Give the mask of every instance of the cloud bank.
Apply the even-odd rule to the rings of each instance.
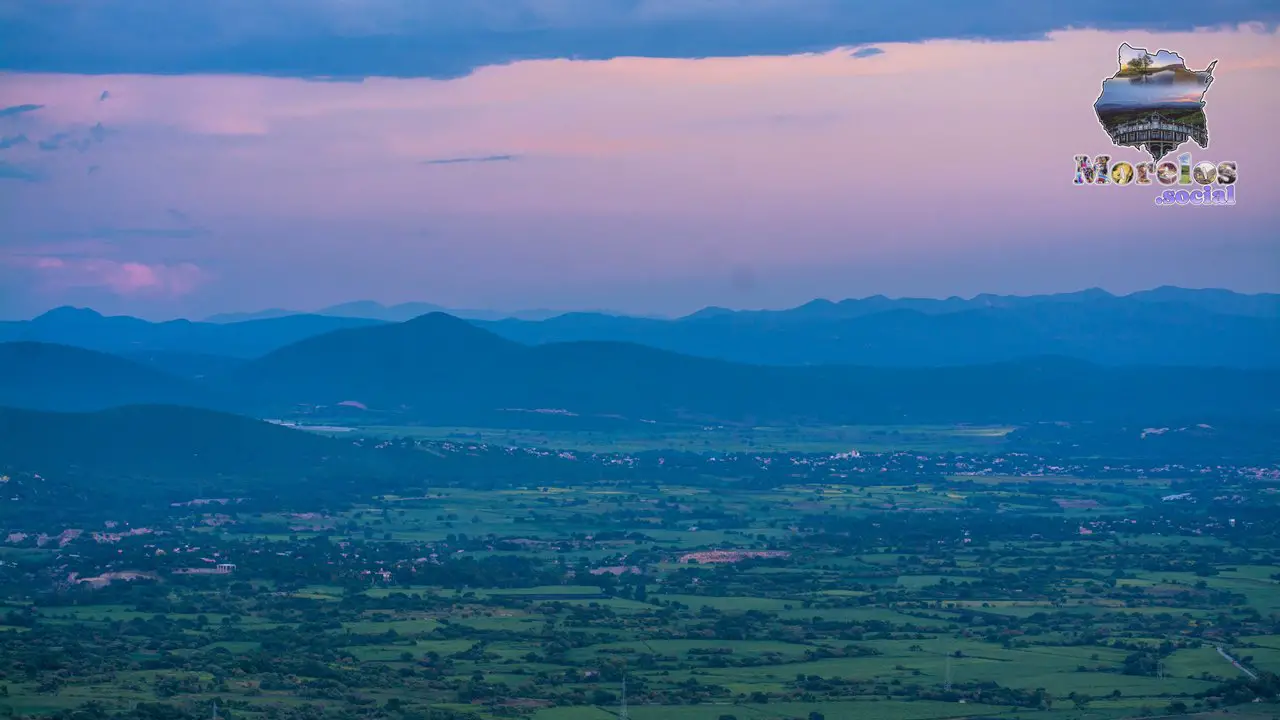
[[[101,258],[67,258],[52,256],[20,256],[11,258],[9,264],[34,273],[43,289],[58,291],[80,288],[102,289],[121,296],[146,296],[177,297],[189,294],[202,285],[207,278],[199,267],[191,263],[166,264],[116,260]]]
[[[25,104],[21,105],[17,105],[0,108],[0,118],[14,116],[25,113],[33,112],[42,109],[43,105],[31,104]]]
[[[869,0],[511,0],[199,0],[159,3],[146,0],[102,0],[92,3],[52,3],[47,0],[0,0],[0,69],[95,74],[233,73],[307,77],[458,77],[481,67],[527,59],[565,58],[598,59],[631,56],[675,58],[791,54],[878,43],[918,41],[937,38],[1027,39],[1065,28],[1172,31],[1255,22],[1280,24],[1280,5],[1272,0],[1239,0],[1229,3],[1171,0],[1156,4],[1082,0],[1066,3],[1025,3],[1014,0],[897,0],[892,3]]]
[[[515,161],[519,156],[508,154],[495,155],[470,157],[454,157],[425,160],[422,164],[427,165],[445,165],[508,162]]]

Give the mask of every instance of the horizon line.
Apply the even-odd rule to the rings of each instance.
[[[612,317],[676,321],[713,311],[736,313],[786,312],[814,305],[837,305],[848,302],[862,302],[867,300],[945,302],[951,301],[970,302],[986,297],[1023,299],[1091,294],[1122,298],[1165,290],[1189,292],[1217,292],[1248,297],[1266,297],[1280,295],[1276,292],[1247,292],[1221,287],[1186,287],[1169,283],[1126,293],[1117,293],[1095,286],[1069,291],[1027,294],[982,292],[969,296],[952,294],[947,296],[892,296],[881,293],[835,300],[828,297],[816,297],[795,305],[776,307],[731,307],[723,305],[708,305],[684,314],[636,313],[605,309],[526,308],[510,310],[483,308],[448,307],[425,301],[408,301],[389,304],[373,300],[353,300],[336,303],[312,310],[291,310],[283,308],[268,308],[250,311],[223,311],[199,317],[176,316],[160,320],[149,320],[140,316],[127,314],[107,314],[88,306],[58,305],[26,318],[0,319],[0,322],[29,322],[58,311],[70,310],[93,313],[101,317],[125,317],[156,323],[183,321],[195,323],[228,324],[297,316],[347,317],[353,319],[379,319],[360,315],[333,315],[328,312],[344,306],[370,303],[383,310],[414,304],[428,305],[432,308],[412,317],[441,313],[471,321],[499,321],[511,319],[538,322],[567,315],[602,315]],[[213,318],[247,316],[240,319],[218,321]],[[488,317],[465,317],[465,315],[482,315]],[[529,318],[520,315],[537,315],[541,317]]]

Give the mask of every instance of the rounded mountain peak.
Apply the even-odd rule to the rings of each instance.
[[[92,321],[101,319],[105,316],[90,308],[83,308],[71,306],[62,306],[50,310],[36,317],[32,322],[55,322],[59,323]]]

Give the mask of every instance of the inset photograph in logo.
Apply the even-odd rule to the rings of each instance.
[[[1189,140],[1207,149],[1209,141],[1204,97],[1211,83],[1216,60],[1200,71],[1190,70],[1180,55],[1164,49],[1152,53],[1143,48],[1134,48],[1127,43],[1118,48],[1119,68],[1113,76],[1103,81],[1102,91],[1094,106],[1098,118],[1116,146],[1142,148],[1157,162]]]
[[[1235,161],[1194,161],[1189,153],[1180,153],[1175,160],[1168,157],[1189,141],[1208,149],[1209,133],[1205,96],[1214,79],[1215,59],[1202,70],[1190,70],[1180,54],[1163,48],[1154,52],[1125,43],[1118,48],[1118,71],[1102,81],[1102,91],[1093,104],[1096,117],[1115,147],[1141,150],[1151,160],[1129,161],[1113,157],[1112,151],[1095,155],[1075,155],[1075,186],[1189,186],[1184,189],[1166,189],[1154,198],[1156,206],[1234,206],[1236,201],[1235,191],[1238,169]]]

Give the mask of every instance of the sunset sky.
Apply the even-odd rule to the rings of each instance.
[[[1122,293],[1164,284],[1280,292],[1280,141],[1272,129],[1280,111],[1280,10],[1274,2],[1176,2],[1112,10],[1110,2],[1051,3],[1073,9],[1005,12],[1013,3],[982,0],[963,18],[942,0],[912,0],[899,6],[831,0],[490,0],[236,0],[147,13],[134,0],[52,4],[34,0],[0,1],[0,318],[23,318],[66,303],[159,319],[278,307],[309,309],[357,299],[499,309],[609,309],[632,313],[683,314],[706,305],[780,308],[818,297],[931,296],[1069,291],[1095,286]],[[1093,105],[1123,43],[1178,52],[1194,70],[1219,60],[1206,98],[1211,146],[1183,145],[1197,159],[1239,162],[1238,207],[1155,207],[1157,189],[1074,187],[1074,155],[1104,153],[1137,162],[1143,151],[1113,148],[1094,115]]]

